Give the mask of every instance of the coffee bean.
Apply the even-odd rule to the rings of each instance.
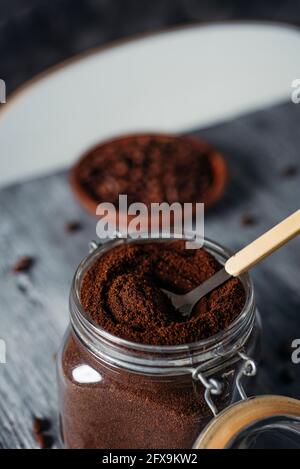
[[[283,169],[281,173],[282,177],[293,177],[297,175],[299,170],[299,168],[295,165],[290,165]]]
[[[33,420],[33,432],[36,433],[40,433],[49,430],[51,426],[50,420],[46,418],[42,418],[34,417]]]
[[[52,447],[53,445],[53,437],[47,432],[51,429],[51,424],[50,420],[46,418],[42,418],[34,417],[33,419],[33,423],[32,428],[34,437],[41,449],[48,449]]]
[[[241,218],[241,224],[244,226],[254,226],[257,222],[256,218],[251,214],[243,214]]]
[[[23,256],[19,258],[19,259],[14,265],[11,270],[15,273],[17,273],[26,272],[30,270],[34,262],[34,260],[32,257],[28,256]]]
[[[81,222],[74,220],[66,223],[65,227],[65,231],[68,233],[72,233],[80,231],[82,229],[82,225]]]
[[[41,449],[51,449],[53,445],[53,438],[51,435],[37,434],[36,433],[35,438],[38,444]]]

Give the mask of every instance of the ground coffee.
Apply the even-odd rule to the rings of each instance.
[[[154,374],[148,370],[134,372],[121,365],[113,365],[90,352],[72,331],[66,338],[62,353],[59,357],[59,382],[61,409],[61,424],[65,447],[73,448],[191,448],[197,437],[212,415],[205,400],[203,384],[192,379],[191,373],[181,373],[174,376]],[[183,242],[154,243],[125,245],[114,248],[93,263],[84,275],[81,291],[81,301],[88,315],[102,327],[119,337],[146,344],[161,345],[185,344],[214,334],[224,329],[241,313],[245,300],[245,291],[239,280],[232,279],[201,301],[189,320],[184,320],[174,309],[166,296],[159,289],[165,287],[179,293],[188,291],[220,269],[220,264],[206,250],[185,250]],[[230,404],[233,396],[234,380],[237,364],[227,364],[212,375],[223,384],[221,396],[213,396],[219,410]],[[193,361],[191,350],[187,348],[186,355]]]
[[[165,288],[176,293],[185,293],[199,285],[219,270],[221,266],[213,256],[203,249],[186,250],[184,240],[167,243],[151,243],[119,246],[107,253],[92,265],[84,277],[81,292],[81,302],[87,313],[99,325],[116,336],[139,343],[157,345],[174,345],[190,343],[209,337],[228,327],[241,311],[245,302],[244,288],[238,279],[232,279],[202,299],[194,310],[190,318],[186,319],[174,309],[173,305],[161,289]]]
[[[157,203],[166,202],[170,204],[174,202],[186,203],[204,202],[207,206],[213,203],[223,194],[226,181],[226,170],[225,163],[221,155],[205,143],[197,139],[160,135],[138,135],[116,139],[100,145],[89,151],[76,165],[72,170],[71,177],[72,186],[80,200],[88,209],[95,213],[95,207],[101,202],[109,202],[117,206],[119,194],[126,194],[128,198],[128,204],[135,202],[143,202],[149,207],[151,203]]]

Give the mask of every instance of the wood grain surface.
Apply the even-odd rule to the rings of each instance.
[[[0,189],[0,339],[5,341],[7,349],[6,364],[0,364],[0,448],[37,448],[32,429],[32,416],[50,418],[53,423],[51,431],[55,440],[54,447],[58,446],[56,380],[54,355],[59,345],[68,322],[68,297],[71,279],[78,262],[88,253],[88,242],[95,237],[96,221],[80,208],[69,189],[66,173],[59,173]],[[261,111],[212,128],[193,133],[203,136],[225,153],[230,169],[231,179],[227,193],[216,209],[206,214],[206,235],[235,251],[300,207],[300,106],[288,103],[270,109]],[[293,339],[300,338],[300,239],[298,238],[253,270],[257,301],[263,319],[262,360],[256,392],[283,394],[300,398],[300,367],[291,363],[289,347]],[[32,256],[35,261],[29,272],[13,273],[11,268],[22,255]],[[71,233],[66,232],[65,224],[78,219],[82,224],[82,229]]]

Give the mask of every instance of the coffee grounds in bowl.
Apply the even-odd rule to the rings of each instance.
[[[116,247],[94,262],[84,276],[81,289],[81,302],[88,316],[102,328],[114,335],[134,342],[155,345],[173,345],[186,344],[207,338],[227,328],[241,312],[245,303],[245,290],[239,279],[232,278],[200,301],[189,318],[185,318],[175,310],[168,297],[162,292],[162,288],[181,294],[188,292],[220,270],[221,265],[210,253],[203,249],[187,250],[183,241],[176,241],[165,243],[126,244]]]
[[[83,205],[90,211],[95,214],[96,206],[102,202],[109,202],[118,207],[119,194],[127,194],[129,204],[136,202],[142,202],[149,207],[151,203],[157,203],[166,202],[170,204],[174,202],[187,203],[204,202],[207,206],[214,203],[223,193],[227,177],[225,163],[222,156],[204,142],[195,138],[160,135],[134,135],[109,141],[92,149],[76,164],[71,173],[71,183],[74,191]]]

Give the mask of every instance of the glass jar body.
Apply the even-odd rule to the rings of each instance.
[[[256,359],[260,335],[260,322],[255,306],[252,282],[246,274],[241,278],[246,290],[246,305],[237,320],[226,330],[208,339],[191,344],[169,347],[159,347],[132,343],[111,335],[91,322],[82,309],[80,302],[80,288],[83,275],[95,260],[121,241],[117,241],[97,249],[80,264],[75,275],[70,296],[70,314],[71,324],[65,336],[58,358],[58,382],[62,438],[66,448],[171,448],[191,448],[201,431],[212,417],[212,412],[208,405],[206,383],[213,378],[222,384],[219,395],[210,396],[218,411],[228,406],[237,398],[235,378],[241,366],[240,351]],[[231,254],[215,243],[206,240],[205,247],[223,264]]]
[[[191,373],[177,376],[157,376],[135,373],[110,366],[89,352],[70,328],[65,336],[64,343],[58,358],[58,375],[61,429],[63,442],[66,448],[148,448],[192,448],[195,441],[212,416],[204,396],[205,388],[200,382],[195,382]],[[240,361],[228,366],[224,364],[224,368],[212,375],[223,384],[222,395],[214,397],[216,407],[220,410],[230,405],[237,397],[235,382],[235,377],[239,369]],[[259,344],[260,326],[257,321],[254,327],[246,349],[250,356],[257,356],[257,345]]]

